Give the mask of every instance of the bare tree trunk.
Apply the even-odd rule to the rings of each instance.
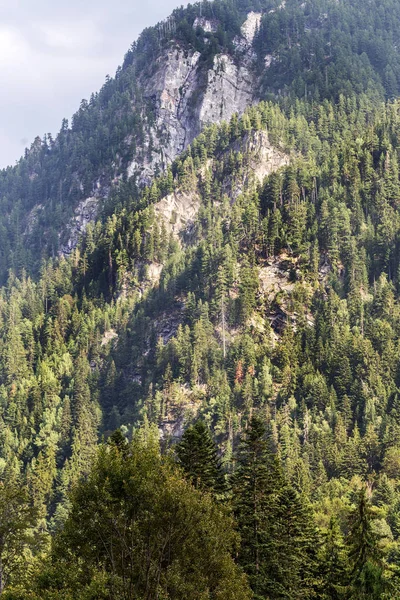
[[[225,321],[225,301],[223,293],[221,297],[222,321],[222,329],[223,349],[223,355],[225,361],[226,355],[226,342]]]
[[[2,558],[0,553],[0,595],[2,595],[5,587],[5,578],[4,574]]]

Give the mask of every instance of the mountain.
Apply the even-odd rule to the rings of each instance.
[[[66,121],[56,139],[37,140],[16,167],[3,171],[0,178],[3,285],[0,291],[0,475],[8,486],[22,486],[34,511],[28,530],[56,536],[52,564],[59,565],[60,573],[38,566],[37,595],[15,596],[19,585],[34,593],[20,572],[9,576],[10,598],[55,598],[64,589],[66,599],[95,596],[103,580],[109,597],[133,597],[114,592],[115,565],[104,555],[97,527],[104,519],[113,540],[114,509],[124,524],[126,515],[138,515],[138,529],[146,540],[135,565],[142,569],[159,529],[164,536],[162,505],[150,530],[142,472],[152,482],[151,498],[169,491],[168,519],[173,519],[175,499],[186,519],[192,507],[220,519],[207,502],[230,505],[243,541],[235,555],[235,536],[222,549],[237,560],[247,575],[255,598],[398,598],[400,444],[399,445],[400,344],[400,81],[397,41],[400,33],[400,5],[387,1],[220,1],[177,9],[167,21],[144,32],[125,57],[115,79],[109,79],[99,94],[84,102],[68,127]],[[171,598],[194,596],[196,587],[218,584],[197,580],[189,590],[183,584],[194,572],[188,568],[176,537],[177,563],[171,568],[172,553],[162,560],[163,586],[175,586]],[[155,449],[155,430],[164,452],[184,436],[177,472]],[[65,550],[80,574],[71,596],[67,580],[74,575],[60,558]],[[185,465],[199,496],[174,483],[181,478]],[[33,570],[40,553],[27,539],[22,543]],[[238,597],[224,575],[224,599],[248,597],[243,586]],[[260,504],[248,482],[259,482]],[[0,524],[6,502],[0,485]],[[210,489],[209,473],[214,473],[219,489]],[[103,437],[112,441],[98,453],[98,443]],[[241,587],[244,581],[228,560]],[[137,482],[125,495],[127,480]],[[197,474],[195,460],[205,460]],[[208,473],[206,493],[201,478]],[[208,426],[189,427],[200,420]]]
[[[101,208],[122,182],[133,178],[132,186],[148,183],[153,175],[165,169],[193,140],[205,125],[225,120],[261,99],[308,98],[318,102],[325,98],[337,100],[339,95],[365,92],[374,98],[395,97],[399,88],[400,76],[397,44],[400,22],[398,3],[386,1],[361,5],[357,2],[316,1],[301,3],[296,0],[280,3],[276,1],[251,2],[232,0],[199,4],[176,10],[167,21],[146,30],[128,52],[114,79],[108,78],[101,91],[82,103],[69,125],[65,119],[56,138],[47,135],[35,141],[16,166],[2,171],[0,177],[1,218],[0,229],[0,247],[2,282],[6,280],[10,268],[19,274],[24,270],[37,274],[42,260],[71,252],[88,223],[101,214]]]

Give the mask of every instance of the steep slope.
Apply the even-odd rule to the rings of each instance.
[[[91,97],[90,102],[82,101],[79,111],[73,117],[71,130],[65,120],[57,138],[37,139],[16,168],[3,171],[0,183],[0,194],[3,200],[2,212],[5,216],[2,241],[4,269],[14,268],[17,272],[31,265],[35,269],[40,265],[36,257],[70,253],[89,222],[93,221],[102,203],[121,180],[134,177],[139,185],[148,184],[154,173],[164,170],[187,146],[206,124],[230,118],[234,112],[241,113],[257,96],[255,61],[252,44],[255,33],[254,18],[258,21],[262,16],[237,10],[237,40],[242,43],[240,62],[235,57],[235,47],[223,54],[216,54],[216,28],[222,26],[226,13],[225,7],[219,20],[196,19],[192,10],[179,12],[165,23],[145,32],[125,58],[123,69],[118,70],[116,78],[108,80],[99,94]],[[187,39],[177,31],[189,15],[192,35]],[[195,48],[200,36],[202,52]]]
[[[26,527],[39,534],[63,531],[71,538],[45,568],[39,564],[38,599],[50,585],[50,599],[71,585],[67,563],[78,549],[73,597],[81,597],[79,583],[90,581],[84,597],[108,594],[103,564],[115,539],[120,543],[123,570],[127,567],[125,539],[138,550],[131,519],[135,512],[131,466],[144,486],[142,505],[145,522],[165,550],[172,538],[160,506],[159,530],[149,521],[148,478],[138,471],[134,447],[162,487],[159,464],[164,464],[176,483],[183,472],[170,469],[171,448],[196,420],[204,437],[192,432],[190,444],[204,441],[215,466],[230,484],[242,545],[238,555],[255,593],[263,597],[360,597],[399,597],[400,511],[400,117],[398,49],[400,4],[391,0],[280,2],[226,0],[178,9],[168,21],[146,31],[128,53],[116,77],[76,113],[70,130],[65,122],[57,140],[37,141],[17,167],[1,173],[2,207],[0,230],[3,271],[11,266],[8,282],[0,288],[0,505],[6,490],[28,492]],[[254,517],[254,488],[244,495],[255,472],[265,492],[257,518],[271,520],[271,530],[264,529],[264,549],[273,561],[261,572],[243,556],[243,543],[253,557],[258,543],[247,523]],[[354,570],[360,513],[373,551],[361,570]],[[9,598],[32,597],[32,569],[27,569]],[[76,522],[65,526],[71,495],[81,478]],[[92,474],[93,487],[86,485],[100,439],[111,438]],[[26,555],[33,569],[41,551],[35,543]],[[134,438],[140,424],[145,424],[129,451],[123,437]],[[110,546],[104,543],[102,521],[109,523]],[[182,532],[181,519],[169,499],[172,518]],[[159,436],[167,454],[165,463],[154,440]],[[89,554],[100,569],[86,574]],[[286,565],[276,586],[279,563]],[[86,536],[86,521],[97,542]],[[212,495],[199,495],[212,507]],[[99,474],[105,485],[99,497]],[[142,562],[148,566],[148,545]],[[128,513],[119,511],[127,499]],[[123,535],[114,535],[116,522]]]
[[[234,112],[242,113],[246,106],[266,97],[274,97],[286,102],[288,97],[323,99],[363,91],[373,97],[394,96],[398,93],[400,77],[397,43],[400,31],[400,8],[395,0],[375,1],[367,4],[352,0],[341,4],[331,0],[288,1],[282,4],[277,0],[221,0],[214,3],[206,2],[175,11],[167,21],[145,31],[126,56],[114,79],[109,78],[100,92],[81,104],[69,127],[65,120],[57,138],[37,139],[17,166],[3,171],[0,176],[0,271],[3,282],[10,268],[18,274],[25,268],[37,275],[42,259],[71,252],[88,223],[95,219],[120,183],[131,177],[140,185],[148,183],[154,173],[164,170],[207,124],[229,119]],[[130,193],[136,196],[137,190],[134,184]]]
[[[398,288],[400,227],[396,208],[400,197],[399,168],[399,104],[375,105],[365,97],[319,107],[299,103],[287,115],[272,103],[261,104],[219,126],[209,126],[163,176],[141,192],[138,200],[121,201],[113,215],[88,228],[81,245],[70,257],[46,268],[37,284],[28,279],[12,280],[1,296],[1,467],[4,473],[18,473],[26,477],[34,502],[53,528],[62,523],[66,491],[90,463],[100,433],[121,426],[126,433],[144,418],[158,425],[166,439],[181,434],[184,427],[200,414],[208,421],[226,453],[228,464],[237,436],[255,410],[264,417],[291,481],[310,462],[305,478],[310,489],[318,489],[320,479],[364,475],[385,470],[385,438],[396,444],[399,318]],[[377,443],[367,451],[371,435]]]

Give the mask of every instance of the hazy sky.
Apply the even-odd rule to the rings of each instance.
[[[124,54],[144,27],[154,24],[168,15],[172,9],[187,2],[180,0],[0,0],[0,167],[15,163],[36,136],[49,132],[57,134],[63,117],[70,118],[78,107],[82,98],[87,98],[101,87],[107,74],[113,76],[118,65],[122,63]]]

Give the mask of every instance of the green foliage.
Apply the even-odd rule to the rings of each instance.
[[[37,276],[44,260],[56,257],[61,248],[68,247],[68,230],[65,226],[85,199],[100,195],[99,190],[111,190],[110,198],[100,210],[104,220],[118,208],[138,199],[137,180],[126,181],[126,172],[133,159],[140,167],[151,155],[158,156],[153,142],[156,107],[144,84],[154,73],[154,66],[166,52],[179,48],[185,54],[200,52],[197,94],[193,101],[195,105],[204,92],[202,85],[216,55],[226,53],[236,62],[243,58],[243,48],[236,43],[249,11],[260,11],[262,17],[253,45],[255,55],[254,68],[260,77],[253,97],[278,99],[285,106],[297,99],[314,101],[316,106],[326,98],[337,102],[341,95],[366,94],[375,101],[385,98],[394,99],[399,92],[400,74],[397,41],[400,29],[400,10],[396,0],[373,0],[367,4],[358,0],[338,3],[334,0],[289,1],[283,4],[277,0],[218,0],[214,2],[206,1],[175,10],[169,19],[145,30],[127,53],[114,78],[108,77],[101,91],[82,101],[70,124],[65,118],[55,139],[49,134],[35,140],[15,166],[3,170],[0,175],[0,281],[4,284],[10,270],[19,277],[26,271]],[[196,175],[189,157],[182,163],[183,187],[188,190],[195,183]],[[302,206],[291,208],[300,237],[305,217]],[[147,258],[152,254],[154,241],[148,236],[143,250]],[[330,114],[322,115],[324,132],[331,130]],[[154,184],[149,191],[154,201],[163,192]],[[211,23],[211,32],[202,28],[200,15]],[[84,279],[90,266],[84,253],[82,267]],[[169,134],[165,127],[156,132],[162,142]],[[386,225],[382,224],[383,239],[391,220],[387,214]],[[161,155],[156,161],[158,170],[164,168],[164,161]],[[239,124],[243,133],[250,128],[247,120]],[[119,262],[124,263],[127,255],[120,249]],[[290,243],[296,247],[300,240],[295,237]],[[240,165],[240,156],[232,157]],[[171,172],[167,183],[171,188]]]
[[[38,512],[30,505],[26,488],[22,487],[20,481],[16,481],[11,478],[0,482],[0,596],[5,588],[14,582],[24,581],[27,577],[26,570],[31,558],[39,553],[45,541],[41,532],[36,529]]]
[[[167,22],[146,31],[127,54],[123,66],[88,103],[83,102],[70,127],[65,122],[57,139],[38,140],[16,166],[0,173],[0,279],[8,282],[0,290],[0,475],[0,523],[12,523],[0,551],[8,598],[248,598],[248,590],[231,553],[247,573],[255,598],[397,598],[400,539],[400,402],[400,218],[400,121],[398,40],[400,3],[391,0],[362,2],[222,0],[202,3],[202,15],[218,25],[210,32],[192,26],[201,6],[177,9]],[[250,9],[263,13],[254,44],[262,89],[253,92],[269,98],[226,123],[208,125],[176,161],[141,189],[122,175],[140,146],[154,124],[154,109],[138,87],[162,52],[171,47],[199,51],[199,83],[218,53],[226,52],[240,62],[242,49],[234,42]],[[82,200],[92,195],[99,179],[111,189],[109,199],[68,258],[57,258],[60,228]],[[180,467],[141,440],[128,444],[140,421],[162,429],[165,448],[183,424],[185,432],[175,451]],[[173,193],[178,198],[194,196],[200,207],[193,223],[176,234],[177,214],[164,218],[158,201]],[[39,530],[56,536],[50,559],[27,592],[23,570],[35,569],[40,549],[32,540]],[[256,177],[265,167],[263,150],[282,164],[262,181]],[[241,539],[240,547],[229,511],[230,500]],[[96,458],[99,435],[109,439]],[[367,481],[372,501],[362,491]],[[1,517],[11,507],[13,518]]]
[[[348,586],[349,582],[349,560],[347,550],[344,543],[343,536],[338,523],[336,519],[332,517],[325,535],[324,543],[322,548],[321,565],[322,580],[321,593],[321,598],[327,599],[338,600],[348,597],[349,590]]]
[[[233,481],[233,506],[242,540],[239,560],[248,574],[255,598],[283,598],[287,597],[306,598],[313,598],[313,588],[316,584],[315,576],[316,568],[313,546],[317,540],[312,523],[312,516],[301,498],[286,482],[278,459],[272,455],[265,437],[265,427],[259,419],[253,418],[238,459],[237,466]]]
[[[81,481],[73,493],[70,513],[63,530],[55,539],[51,565],[37,577],[34,587],[38,598],[161,598],[209,598],[245,600],[250,597],[245,578],[230,556],[239,541],[233,529],[233,522],[224,509],[215,505],[210,497],[196,490],[179,476],[179,471],[169,459],[161,456],[151,432],[144,433],[146,440],[141,433],[128,447],[121,448],[115,441],[100,450],[90,475],[85,481]]]
[[[224,477],[218,456],[218,450],[204,422],[199,421],[193,426],[188,428],[184,433],[180,442],[176,445],[175,450],[178,459],[178,463],[182,466],[186,476],[195,488],[208,491],[215,495],[219,495],[223,494],[225,486]]]
[[[379,546],[379,538],[373,527],[373,521],[376,517],[373,512],[368,500],[366,488],[363,488],[360,493],[357,505],[350,517],[349,546],[349,556],[351,568],[351,597],[359,599],[363,598],[378,599],[384,597],[383,595],[387,588],[387,583],[384,578],[384,566],[382,549]]]

